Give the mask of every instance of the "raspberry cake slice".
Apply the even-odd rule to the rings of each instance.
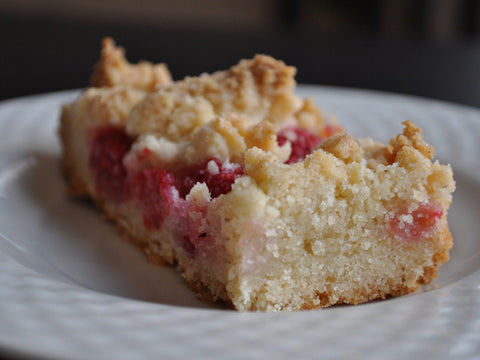
[[[335,124],[327,124],[318,108],[308,99],[295,96],[295,69],[268,56],[258,55],[227,70],[174,82],[153,80],[153,72],[146,76],[128,63],[128,77],[117,76],[114,82],[96,81],[74,102],[63,107],[60,129],[63,150],[63,168],[73,194],[90,196],[127,238],[140,246],[151,261],[175,265],[192,289],[208,301],[223,301],[238,310],[299,310],[342,304],[353,304],[409,293],[436,277],[438,266],[448,260],[452,239],[448,228],[447,213],[455,186],[451,168],[432,161],[433,147],[423,142],[421,130],[410,121],[404,122],[404,131],[385,145],[369,139],[356,140]],[[106,73],[113,71],[103,57],[97,67]]]

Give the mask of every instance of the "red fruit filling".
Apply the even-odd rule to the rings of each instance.
[[[405,241],[417,241],[430,234],[435,228],[439,220],[443,214],[443,210],[439,205],[428,203],[423,203],[416,210],[409,214],[406,211],[402,211],[396,214],[389,222],[391,230],[395,236]]]
[[[291,142],[292,150],[290,157],[286,162],[288,164],[299,162],[297,161],[304,159],[307,155],[311,153],[314,148],[322,141],[321,137],[312,133],[305,129],[297,127],[288,127],[281,130],[277,135],[277,140],[280,146],[284,145],[287,141]]]
[[[206,162],[200,166],[192,169],[188,169],[184,175],[179,178],[179,183],[178,185],[181,196],[184,197],[189,193],[191,189],[195,184],[204,182],[207,186],[213,199],[223,194],[230,192],[232,185],[237,177],[243,175],[243,167],[237,164],[223,164],[215,159]]]
[[[92,138],[89,162],[95,176],[97,192],[103,197],[116,202],[120,202],[125,200],[124,184],[127,176],[127,172],[123,164],[123,159],[125,155],[130,149],[133,139],[126,134],[123,129],[109,126],[97,129],[92,134]]]
[[[197,182],[204,182],[207,186],[213,199],[229,192],[235,179],[243,174],[243,167],[237,164],[223,163],[217,160],[210,160],[199,166],[183,169],[169,173],[163,170],[150,168],[135,172],[128,172],[123,163],[123,159],[129,151],[134,140],[126,134],[123,129],[115,127],[105,127],[97,129],[91,133],[90,153],[89,162],[95,177],[97,192],[104,198],[117,202],[132,200],[140,209],[145,227],[150,230],[157,230],[161,228],[167,216],[171,215],[179,240],[184,248],[188,253],[193,254],[200,245],[208,239],[208,226],[203,219],[208,209],[206,205],[201,207],[197,204],[191,204],[184,199]],[[148,158],[152,152],[148,149],[144,149],[139,156],[139,161]]]
[[[209,239],[208,231],[210,226],[206,217],[208,209],[208,205],[198,205],[194,203],[189,203],[184,200],[180,200],[176,205],[174,209],[175,216],[173,217],[174,229],[176,232],[176,236],[179,240],[182,246],[190,255],[194,255],[197,250]]]
[[[140,172],[130,175],[127,184],[127,198],[133,198],[139,204],[142,211],[144,224],[149,229],[160,229],[166,216],[173,212],[179,217],[184,218],[188,218],[188,214],[184,214],[184,199],[194,185],[198,182],[205,182],[213,198],[229,192],[233,183],[237,177],[243,174],[243,168],[237,165],[223,166],[219,161],[213,160],[214,165],[207,162],[202,166],[191,169],[186,169],[175,174],[166,172],[159,169],[146,169]],[[182,224],[182,228],[189,233],[189,224]]]
[[[146,169],[130,176],[127,183],[126,192],[129,198],[133,198],[140,206],[142,213],[144,225],[149,229],[157,229],[161,228],[165,218],[170,212],[171,208],[178,197],[178,193],[174,185],[175,180],[173,175],[162,170],[156,169]]]

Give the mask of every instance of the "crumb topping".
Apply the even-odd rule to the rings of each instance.
[[[286,65],[282,62],[265,55],[258,55],[252,60],[243,60],[229,70],[217,72],[213,74],[204,74],[197,77],[188,77],[171,85],[165,86],[153,93],[148,94],[146,98],[130,115],[127,131],[133,135],[149,132],[154,132],[162,136],[178,141],[191,138],[200,118],[202,123],[213,118],[212,113],[220,117],[225,118],[239,114],[251,125],[264,121],[279,124],[294,120],[297,114],[310,119],[303,121],[313,128],[321,129],[324,119],[322,114],[311,102],[302,100],[294,94],[295,80],[294,81],[295,68]],[[184,126],[185,131],[175,131],[169,127],[178,123],[191,123],[191,126]],[[186,112],[196,114],[190,118],[184,118]],[[188,100],[190,103],[186,109],[182,109]]]
[[[144,91],[153,91],[156,87],[170,83],[172,81],[171,76],[166,65],[162,63],[156,65],[143,61],[136,64],[130,64],[125,58],[125,53],[123,48],[116,47],[115,44],[111,38],[105,37],[102,42],[102,48],[101,57],[95,66],[90,82],[92,87],[110,87],[119,86],[132,88]]]

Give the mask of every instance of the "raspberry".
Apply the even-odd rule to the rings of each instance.
[[[130,148],[134,140],[126,134],[123,129],[110,126],[96,129],[92,135],[92,139],[89,160],[89,164],[93,171],[95,177],[97,192],[103,197],[116,202],[120,202],[125,200],[125,193],[124,188],[127,172],[123,164],[123,158]]]
[[[186,252],[193,256],[202,245],[209,241],[210,237],[208,220],[205,220],[208,209],[207,205],[203,204],[188,203],[184,199],[196,183],[205,183],[209,189],[211,197],[215,198],[230,191],[233,183],[237,177],[243,175],[243,167],[237,164],[222,163],[218,160],[214,159],[205,162],[201,165],[189,169],[185,169],[177,174],[176,184],[182,198],[175,205],[174,219],[181,243]]]
[[[204,182],[210,191],[211,197],[215,198],[223,194],[230,192],[232,185],[237,177],[243,175],[243,167],[236,164],[230,164],[226,166],[219,161],[215,159],[206,162],[200,166],[194,168],[187,171],[179,185],[181,197],[184,197],[188,194],[193,186],[198,182]]]
[[[443,210],[439,205],[428,203],[422,203],[416,210],[409,214],[405,211],[402,211],[396,214],[389,222],[390,228],[394,235],[403,240],[408,241],[417,241],[430,234],[434,230],[439,220],[443,214]]]
[[[145,227],[150,230],[157,230],[161,228],[167,216],[171,216],[177,230],[179,238],[187,253],[193,255],[198,247],[209,238],[208,228],[201,219],[206,215],[207,208],[202,206],[189,204],[184,200],[186,196],[197,182],[204,182],[210,190],[211,197],[215,198],[230,191],[233,183],[237,177],[243,175],[243,169],[239,164],[223,163],[217,160],[210,160],[198,166],[169,173],[160,169],[149,168],[136,172],[128,172],[123,163],[123,159],[130,149],[134,139],[128,136],[123,129],[115,127],[103,127],[95,130],[92,134],[92,138],[89,162],[95,176],[97,190],[103,197],[116,202],[131,200],[135,202],[140,209]],[[147,158],[152,154],[148,148],[140,153],[140,160]]]
[[[297,161],[304,159],[307,155],[311,153],[314,148],[322,141],[321,137],[312,133],[305,129],[297,127],[288,127],[281,130],[277,135],[277,140],[280,146],[284,145],[287,141],[291,142],[292,150],[290,157],[286,162],[288,164],[299,162]]]
[[[174,185],[175,179],[173,175],[162,170],[156,169],[146,169],[138,173],[131,175],[128,180],[127,193],[132,198],[140,205],[142,211],[143,221],[147,229],[160,229],[166,217],[170,212],[173,205],[175,204],[176,198],[175,194],[177,191]]]
[[[207,219],[208,206],[205,204],[200,204],[190,203],[180,198],[179,201],[175,204],[173,221],[177,236],[182,246],[189,255],[193,256],[196,252],[209,238],[208,231],[210,226]]]

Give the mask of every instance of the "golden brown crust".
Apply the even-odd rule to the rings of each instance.
[[[135,65],[128,62],[125,58],[124,49],[116,46],[114,42],[111,38],[107,37],[102,40],[101,58],[94,67],[94,71],[91,77],[90,83],[92,87],[104,87],[125,86],[134,88],[145,91],[152,91],[159,86],[171,83],[171,76],[166,65],[162,63],[157,64],[153,64],[143,61]]]
[[[426,143],[423,139],[422,135],[423,131],[411,121],[403,122],[404,127],[403,134],[399,135],[391,140],[386,150],[386,157],[390,163],[396,162],[396,157],[400,150],[405,147],[409,146],[417,150],[425,156],[426,158],[431,159],[434,155],[434,147]]]
[[[324,150],[332,154],[339,159],[343,160],[346,164],[353,162],[359,162],[364,159],[363,149],[360,146],[354,139],[352,135],[348,134],[343,134],[335,136],[326,139],[321,143],[319,147]]]
[[[432,243],[437,243],[444,244],[439,246],[441,250],[437,252],[433,255],[433,264],[430,266],[424,267],[424,271],[423,274],[418,281],[419,284],[428,284],[436,278],[438,277],[438,267],[445,263],[449,260],[449,252],[453,246],[453,239],[447,223],[445,222],[444,228],[440,230],[436,233],[435,238],[431,239]]]

